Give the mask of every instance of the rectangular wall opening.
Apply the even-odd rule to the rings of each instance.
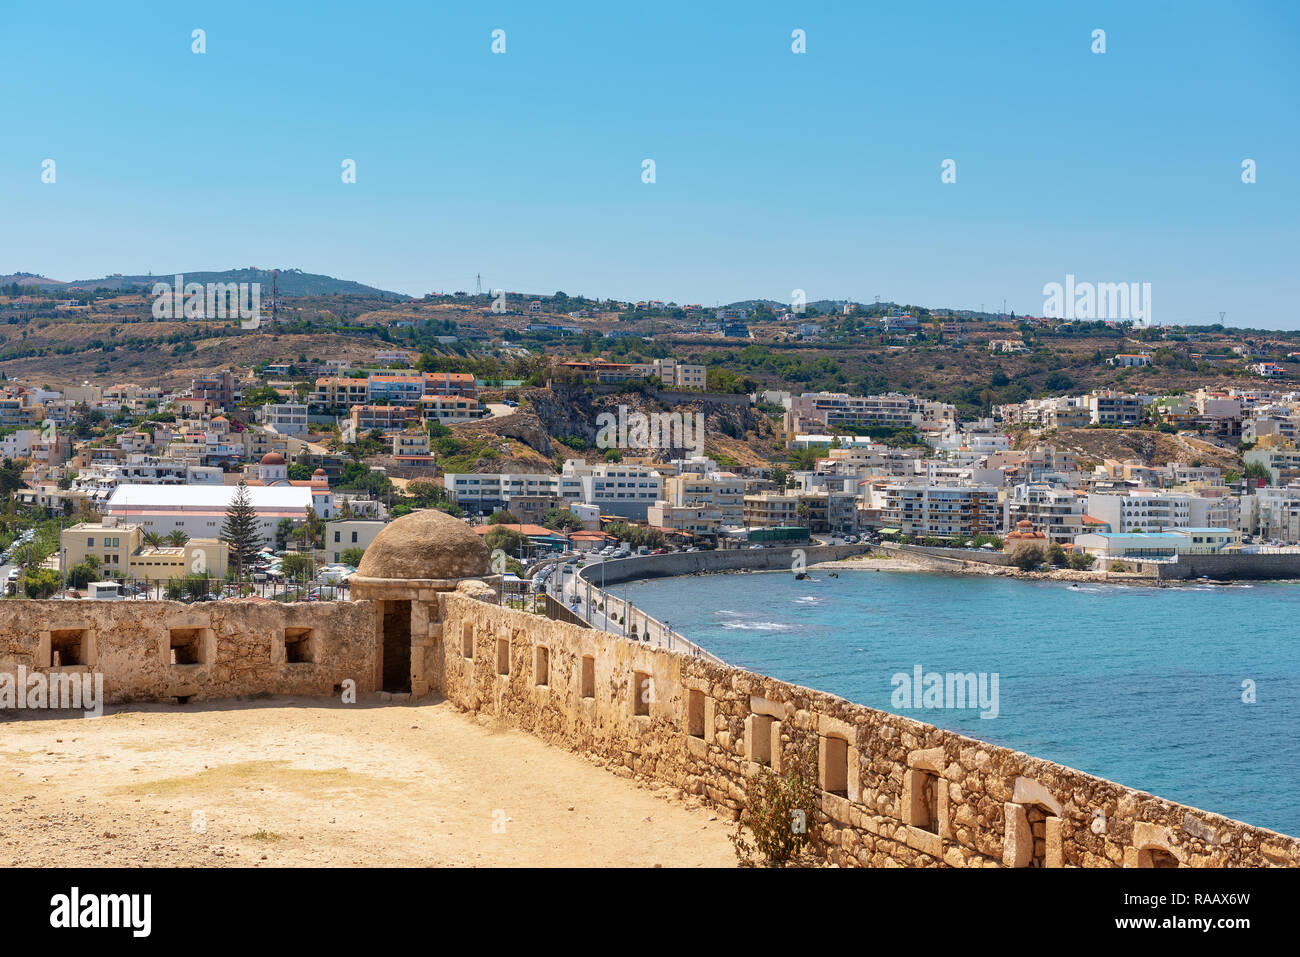
[[[466,659],[473,659],[474,634],[473,625],[467,621],[462,628],[462,656]]]
[[[906,771],[910,804],[906,811],[905,823],[920,829],[938,834],[939,824],[937,775],[918,768],[911,768]]]
[[[652,681],[648,673],[634,671],[632,692],[633,700],[633,714],[639,716],[648,716],[650,712],[650,703],[652,696]]]
[[[315,633],[313,629],[304,627],[286,627],[284,632],[285,662],[291,664],[312,664],[317,662]]]
[[[581,679],[581,697],[594,699],[595,695],[595,659],[591,656],[584,656],[582,660]]]
[[[1045,809],[1039,805],[1035,804],[1026,806],[1026,816],[1028,821],[1033,842],[1033,848],[1030,862],[1028,866],[1032,868],[1044,868],[1046,864],[1046,822],[1048,815]]]
[[[510,672],[510,643],[508,638],[497,638],[497,674],[504,676],[508,676]]]
[[[772,753],[771,742],[774,717],[767,715],[753,714],[751,722],[751,731],[753,738],[750,744],[752,760],[770,767],[772,763]]]
[[[549,649],[545,646],[538,645],[535,650],[535,668],[534,681],[537,686],[549,686]]]
[[[823,781],[823,790],[829,793],[848,798],[848,742],[845,738],[825,736],[825,764],[822,769]]]
[[[382,690],[391,693],[408,693],[411,689],[411,600],[385,600],[383,606],[383,652],[382,657],[383,675]]]
[[[174,665],[196,665],[204,663],[203,636],[205,629],[199,628],[171,628],[169,632],[170,656],[170,663]]]
[[[705,693],[701,690],[689,689],[687,693],[687,734],[693,737],[704,738],[705,734]]]
[[[65,667],[85,664],[86,635],[84,629],[62,629],[50,631],[50,658],[46,665],[48,667]]]

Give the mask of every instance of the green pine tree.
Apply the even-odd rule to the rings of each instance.
[[[253,563],[260,549],[262,542],[257,515],[250,501],[246,483],[242,480],[226,511],[226,518],[219,537],[229,545],[231,559],[235,564],[238,572],[241,576],[245,568]]]

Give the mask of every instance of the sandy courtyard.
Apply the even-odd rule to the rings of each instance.
[[[735,866],[728,824],[707,810],[656,793],[518,731],[500,730],[435,699],[410,705],[345,705],[306,698],[280,698],[176,706],[142,705],[108,708],[101,718],[0,715],[0,867],[13,866]]]

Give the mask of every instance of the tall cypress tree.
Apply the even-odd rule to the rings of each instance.
[[[246,483],[242,480],[226,511],[226,517],[219,537],[229,545],[231,557],[235,562],[240,575],[255,560],[262,543],[257,515],[251,503]]]

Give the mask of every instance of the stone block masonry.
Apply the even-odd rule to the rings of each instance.
[[[442,692],[466,711],[493,715],[556,746],[582,753],[621,774],[676,787],[736,819],[760,760],[777,769],[801,746],[816,745],[822,798],[817,822],[818,849],[829,862],[846,866],[1069,867],[1260,867],[1300,865],[1300,840],[1168,801],[1076,770],[751,672],[490,604],[496,593],[480,583],[463,583],[457,591],[438,595],[443,632]]]
[[[311,695],[335,695],[345,679],[355,681],[358,693],[375,690],[375,661],[379,606],[376,602],[283,604],[225,601],[188,604],[169,601],[19,601],[0,602],[0,673],[16,674],[20,664],[28,670],[103,673],[106,703],[176,700],[208,700],[260,693]]]

